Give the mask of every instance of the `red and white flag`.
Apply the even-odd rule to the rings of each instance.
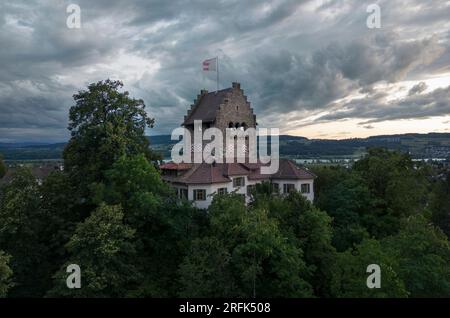
[[[218,61],[217,57],[214,58],[205,60],[202,64],[203,66],[203,71],[217,71],[217,65]]]

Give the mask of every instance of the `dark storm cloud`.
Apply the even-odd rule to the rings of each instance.
[[[203,0],[186,1],[182,0],[160,1],[79,0],[75,1],[51,0],[19,1],[8,0],[0,2],[0,140],[62,140],[68,137],[66,129],[68,109],[72,103],[71,96],[89,83],[110,77],[124,80],[125,88],[134,96],[145,100],[150,115],[156,118],[156,126],[151,133],[167,133],[180,124],[184,114],[201,88],[215,89],[214,74],[201,74],[200,68],[202,59],[220,56],[221,86],[229,86],[232,81],[240,81],[258,115],[258,122],[263,126],[287,126],[286,116],[292,120],[316,112],[336,107],[337,101],[357,91],[367,95],[364,106],[346,104],[347,113],[334,116],[361,117],[376,121],[399,117],[402,109],[413,102],[411,118],[445,113],[447,106],[424,99],[423,86],[412,89],[411,94],[394,105],[382,103],[383,97],[373,86],[381,81],[395,83],[411,76],[413,80],[447,69],[450,61],[448,20],[450,6],[441,1],[378,1],[382,9],[382,30],[371,30],[366,27],[366,3],[354,0],[320,1],[279,0],[271,1],[248,0],[209,1]],[[72,2],[81,5],[82,28],[74,31],[66,27],[66,6]],[[441,98],[436,90],[432,98]],[[334,120],[331,116],[321,120]],[[368,105],[379,108],[371,110]]]
[[[353,118],[367,119],[360,124],[366,124],[390,120],[403,119],[430,118],[430,117],[450,114],[450,85],[449,87],[436,89],[426,94],[411,94],[400,100],[386,101],[382,98],[365,98],[352,100],[351,102],[340,104],[338,108],[342,109],[321,117],[317,119],[317,122],[332,121]]]
[[[419,83],[413,86],[409,91],[408,95],[410,96],[415,94],[419,94],[426,90],[428,86],[423,82],[419,82]]]

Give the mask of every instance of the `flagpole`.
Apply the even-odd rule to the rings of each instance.
[[[216,64],[217,68],[216,66],[217,70],[217,93],[219,89],[219,58],[217,55],[216,59],[217,65]]]

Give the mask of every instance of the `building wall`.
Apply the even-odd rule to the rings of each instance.
[[[300,192],[301,194],[301,184],[309,184],[310,186],[310,193],[302,193],[308,200],[312,202],[314,199],[314,190],[313,185],[314,181],[313,179],[303,180],[289,180],[285,179],[287,180],[273,180],[273,183],[278,183],[279,185],[280,194],[284,194],[283,193],[284,184],[294,184],[295,186],[296,191]]]
[[[221,104],[218,111],[216,116],[216,120],[214,126],[222,131],[223,134],[225,134],[225,129],[229,127],[229,122],[242,124],[245,123],[248,128],[256,128],[256,119],[250,104],[247,100],[239,84],[233,82],[233,88],[227,97],[223,104]]]
[[[231,178],[241,177],[245,177],[245,186],[241,187],[233,187],[233,182],[223,183],[210,184],[188,185],[188,199],[195,202],[193,203],[197,208],[206,209],[212,203],[213,195],[220,188],[227,188],[227,192],[230,193],[234,191],[238,194],[244,194],[246,198],[247,205],[250,201],[250,196],[247,195],[247,185],[254,185],[262,182],[260,181],[248,180],[247,176],[234,176]],[[312,202],[314,200],[313,179],[309,180],[280,180],[272,181],[279,184],[280,194],[283,194],[283,184],[294,184],[297,191],[301,193],[301,184],[310,184],[310,193],[302,193],[308,200]],[[202,201],[194,201],[193,191],[197,189],[202,189],[206,190],[206,200]]]
[[[215,194],[219,188],[225,188],[229,189],[229,185],[232,183],[214,183],[216,184],[190,185],[188,187],[188,199],[195,202],[194,203],[194,205],[198,208],[202,209],[206,209],[212,202],[214,192]],[[194,201],[193,194],[194,190],[196,190],[197,189],[205,189],[206,191],[206,200],[202,201]]]

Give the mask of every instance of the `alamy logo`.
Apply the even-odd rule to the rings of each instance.
[[[369,264],[366,270],[367,273],[371,273],[368,277],[366,283],[368,288],[371,289],[377,288],[381,288],[381,270],[379,265],[377,264]]]
[[[377,4],[371,4],[367,7],[366,12],[371,14],[367,17],[366,23],[367,27],[367,28],[372,29],[377,28],[377,29],[381,28],[381,9],[379,5]]]
[[[69,289],[77,289],[81,288],[81,270],[79,265],[75,264],[70,264],[69,266],[68,264],[66,271],[68,273],[72,273],[67,277],[66,281],[66,284]]]
[[[69,29],[80,29],[81,27],[81,9],[79,5],[73,4],[67,5],[66,12],[70,14],[69,15],[66,20],[66,24]]]
[[[190,130],[181,127],[173,130],[171,136],[171,140],[180,140],[171,150],[172,161],[176,163],[225,163],[232,163],[236,162],[241,163],[248,161],[248,163],[262,163],[261,170],[261,174],[273,174],[277,172],[279,167],[279,128],[274,128],[270,129],[260,128],[257,130],[254,128],[241,129],[237,128],[226,128],[225,139],[221,130],[217,128],[208,128],[203,130],[202,120],[194,120],[193,137]],[[270,143],[270,153],[267,151]]]

